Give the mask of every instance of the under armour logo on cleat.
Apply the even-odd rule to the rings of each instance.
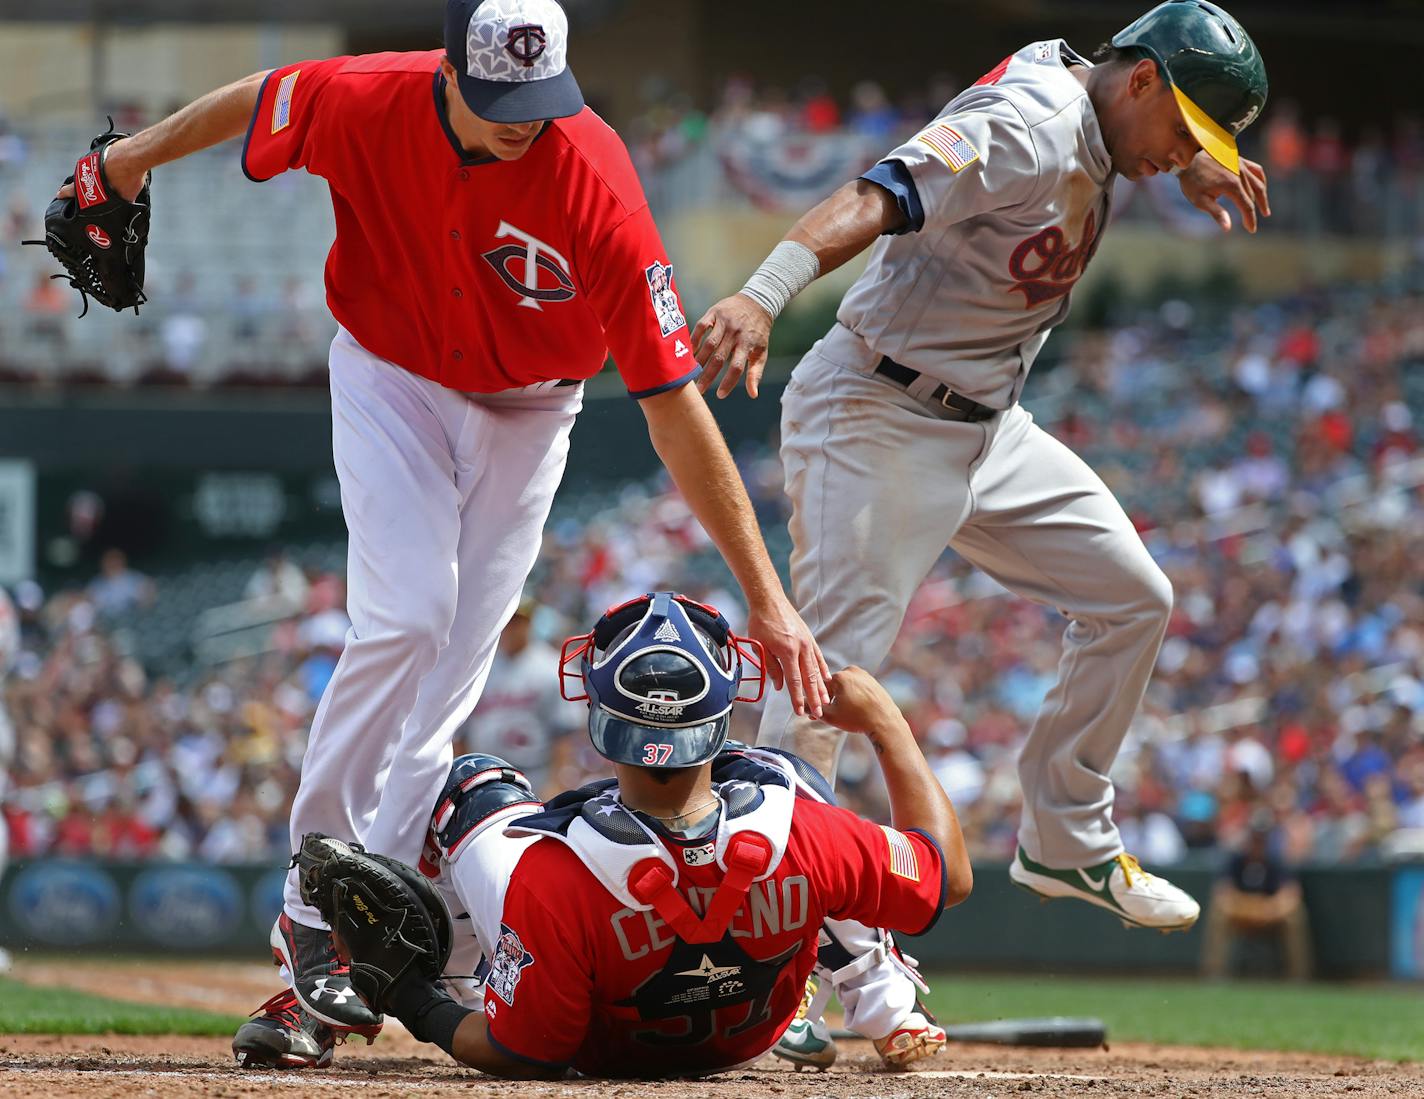
[[[316,982],[310,998],[314,1001],[318,1001],[323,993],[328,994],[336,1005],[343,1004],[355,996],[355,991],[350,986],[333,988],[328,986],[329,977],[321,977]]]

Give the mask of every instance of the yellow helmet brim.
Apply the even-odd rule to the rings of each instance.
[[[1240,174],[1240,159],[1236,141],[1233,135],[1223,128],[1194,102],[1174,83],[1172,89],[1185,124],[1202,147],[1213,159],[1233,173]]]

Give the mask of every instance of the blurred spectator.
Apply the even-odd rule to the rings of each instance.
[[[98,613],[110,617],[118,617],[140,606],[150,603],[154,597],[154,587],[152,581],[141,573],[129,568],[126,555],[121,549],[111,548],[103,553],[100,563],[100,574],[89,585],[88,592]]]
[[[1244,848],[1229,855],[1223,874],[1213,889],[1208,907],[1202,954],[1202,971],[1208,977],[1221,980],[1230,974],[1232,948],[1239,939],[1273,939],[1282,945],[1286,977],[1298,981],[1309,980],[1313,970],[1313,955],[1308,917],[1299,883],[1274,848],[1273,836],[1274,824],[1269,809],[1258,809],[1253,816]]]
[[[533,634],[537,605],[531,600],[522,601],[500,637],[495,659],[475,711],[456,737],[456,752],[474,752],[500,756],[523,771],[540,794],[547,797],[557,792],[549,782],[556,744],[583,727],[584,708],[563,701],[557,673],[559,652]]]
[[[276,599],[297,609],[305,605],[309,590],[308,580],[302,570],[291,558],[285,548],[278,548],[273,551],[261,567],[252,574],[244,588],[244,599]]]
[[[1239,305],[1221,323],[1187,323],[1175,307],[1123,318],[1108,332],[1063,333],[1057,377],[1030,381],[1026,398],[1036,417],[1104,473],[1175,586],[1175,607],[1147,699],[1114,771],[1119,829],[1148,867],[1245,843],[1253,811],[1265,803],[1276,817],[1275,851],[1288,866],[1387,857],[1424,818],[1424,469],[1415,428],[1424,406],[1424,293],[1406,278],[1386,285],[1324,287],[1300,298]],[[146,668],[130,648],[137,617],[164,609],[165,581],[153,586],[111,557],[92,585],[43,595],[32,583],[15,590],[21,640],[6,693],[16,737],[6,812],[19,856],[124,843],[162,858],[277,859],[286,852],[286,815],[311,716],[346,641],[343,580],[336,570],[303,576],[287,551],[274,551],[214,602],[302,589],[259,653],[204,667]],[[661,476],[557,501],[529,590],[538,610],[513,620],[461,747],[521,753],[543,789],[566,787],[607,772],[583,731],[585,707],[558,700],[551,640],[586,628],[608,604],[666,585],[722,607],[737,629],[744,615],[735,587],[683,501]],[[1056,668],[1065,621],[1055,610],[1015,599],[949,552],[922,585],[882,674],[956,804],[975,858],[1011,857],[1020,807],[1014,757]],[[786,550],[783,474],[773,445],[743,445],[736,455],[773,553]],[[874,764],[852,740],[841,766],[837,796],[857,811],[884,812]],[[754,739],[758,713],[750,706],[735,712],[733,736]],[[101,527],[97,497],[78,526]]]
[[[846,121],[849,129],[860,136],[886,143],[887,149],[902,127],[901,119],[882,87],[874,81],[861,81],[852,88],[850,96],[851,104]]]

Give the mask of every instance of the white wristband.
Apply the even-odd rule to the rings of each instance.
[[[820,273],[819,259],[812,250],[797,242],[781,241],[748,280],[741,292],[757,303],[774,321],[794,297],[808,286]]]

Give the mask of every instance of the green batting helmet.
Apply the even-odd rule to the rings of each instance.
[[[1236,136],[1257,117],[1267,98],[1268,82],[1261,55],[1243,27],[1221,7],[1206,0],[1169,0],[1147,12],[1112,38],[1113,47],[1138,51],[1156,61],[1170,83],[1185,122],[1206,152],[1230,171],[1240,172]]]

